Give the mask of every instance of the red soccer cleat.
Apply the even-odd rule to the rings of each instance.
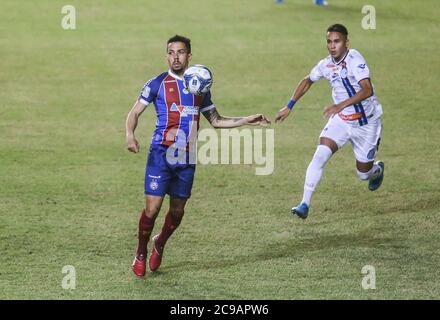
[[[136,255],[133,262],[132,266],[132,270],[137,277],[142,277],[145,275],[146,269],[146,259],[144,255]]]
[[[157,270],[160,267],[162,258],[163,251],[163,247],[160,247],[156,246],[156,241],[159,235],[156,235],[152,238],[153,242],[153,246],[151,255],[149,259],[149,266],[151,271],[153,272]]]

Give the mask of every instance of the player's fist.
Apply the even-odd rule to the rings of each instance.
[[[133,137],[128,137],[127,140],[127,150],[128,150],[134,153],[138,153],[140,148],[138,141]]]
[[[264,115],[262,114],[256,114],[254,115],[248,116],[246,119],[246,124],[251,125],[257,125],[266,126],[272,122]]]
[[[288,106],[285,106],[278,112],[276,118],[275,117],[275,122],[278,123],[284,121],[289,115],[291,111],[292,110],[286,107]]]

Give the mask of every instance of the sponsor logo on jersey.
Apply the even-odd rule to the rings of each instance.
[[[327,64],[326,67],[328,68],[332,68],[337,67],[333,64]]]
[[[361,69],[365,69],[366,68],[366,64],[359,64],[357,67]]]
[[[178,105],[175,103],[174,102],[171,106],[170,110],[173,111],[177,111],[180,113],[182,117],[186,117],[188,115],[198,115],[199,111],[199,107],[195,106],[190,106]]]

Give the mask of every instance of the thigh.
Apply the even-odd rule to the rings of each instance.
[[[341,119],[336,115],[330,118],[320,135],[320,141],[324,139],[330,139],[336,143],[338,149],[342,148],[347,142],[350,138],[350,133],[351,127],[347,124]],[[334,153],[336,151],[331,148]]]
[[[159,196],[163,197],[167,192],[172,176],[166,162],[166,149],[161,148],[161,146],[152,146],[149,152],[147,161],[146,168],[144,183],[144,194],[146,195]]]
[[[367,125],[356,128],[354,128],[352,133],[351,142],[353,147],[353,151],[357,162],[362,163],[372,163],[376,156],[380,140],[381,132],[381,122],[379,118],[376,121],[368,123]]]
[[[186,166],[181,166],[174,168],[173,177],[169,185],[167,193],[172,197],[180,198],[182,199],[186,199],[190,197],[194,178],[195,170],[195,165],[184,165]]]

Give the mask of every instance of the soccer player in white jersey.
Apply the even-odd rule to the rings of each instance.
[[[289,116],[295,103],[309,90],[313,83],[324,78],[331,84],[334,104],[325,107],[323,112],[328,121],[320,135],[319,145],[307,169],[305,181],[303,198],[299,205],[291,209],[292,214],[296,215],[303,219],[307,218],[312,196],[321,178],[324,166],[334,153],[348,142],[351,142],[356,161],[357,174],[360,179],[369,181],[369,190],[373,191],[379,188],[382,182],[384,174],[384,163],[380,161],[374,162],[380,141],[382,108],[375,95],[370,78],[369,69],[364,58],[357,50],[348,48],[348,30],[341,24],[334,24],[327,29],[326,39],[329,56],[321,60],[299,84],[288,104],[277,113],[276,122],[281,122]]]

